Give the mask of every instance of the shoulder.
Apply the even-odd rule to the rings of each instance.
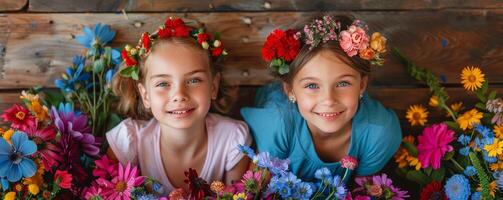
[[[361,100],[359,109],[356,115],[355,119],[357,123],[356,125],[359,126],[366,124],[369,126],[367,130],[372,133],[373,137],[381,134],[384,135],[390,135],[400,137],[401,133],[400,128],[400,124],[397,116],[393,110],[385,107],[378,101],[365,94],[364,98]]]
[[[148,121],[138,120],[127,118],[106,133],[106,137],[110,147],[119,161],[123,163],[127,163],[127,161],[131,161],[136,162],[138,137],[139,133],[149,125],[155,122],[155,120]]]

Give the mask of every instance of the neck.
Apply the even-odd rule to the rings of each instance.
[[[204,147],[207,141],[207,137],[205,121],[204,120],[200,123],[198,123],[191,127],[184,129],[179,129],[167,126],[168,125],[161,124],[161,132],[160,136],[161,144],[168,148],[163,148],[171,153],[190,155],[194,155],[198,152],[201,147]]]
[[[338,130],[334,132],[324,132],[313,125],[309,123],[307,123],[310,132],[313,139],[314,140],[322,141],[335,140],[342,138],[346,138],[348,134],[351,134],[352,121],[350,121],[347,123],[342,127]]]

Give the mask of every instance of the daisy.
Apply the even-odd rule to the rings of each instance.
[[[406,118],[408,119],[412,126],[414,126],[419,125],[424,126],[427,121],[428,113],[428,111],[421,105],[411,105],[407,111]]]
[[[466,67],[462,70],[461,77],[461,84],[462,82],[464,88],[469,91],[474,91],[482,87],[483,82],[485,81],[484,76],[485,76],[482,72],[478,67]]]
[[[475,109],[473,109],[464,113],[460,116],[456,120],[459,125],[461,129],[465,130],[468,129],[472,129],[474,125],[479,124],[480,124],[480,120],[483,116],[483,113],[479,112]]]
[[[139,176],[139,172],[137,167],[132,167],[129,162],[124,169],[122,164],[118,165],[119,169],[116,177],[115,177],[110,181],[101,178],[97,180],[98,184],[104,186],[103,196],[107,199],[117,199],[128,200],[130,199],[133,188],[142,184],[145,177]]]

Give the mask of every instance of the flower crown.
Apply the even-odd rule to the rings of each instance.
[[[139,80],[139,61],[146,58],[146,57],[150,52],[151,48],[157,39],[163,39],[172,37],[189,38],[195,39],[200,44],[202,48],[209,51],[211,58],[217,60],[227,55],[228,54],[219,38],[217,33],[214,38],[202,28],[194,28],[186,25],[182,19],[178,18],[170,18],[172,17],[166,19],[165,23],[158,28],[154,33],[150,34],[147,32],[143,32],[136,48],[129,45],[125,46],[121,53],[124,63],[126,67],[120,71],[120,75],[137,80]]]
[[[270,68],[281,75],[289,73],[289,65],[295,58],[303,45],[309,45],[309,51],[316,47],[321,43],[325,43],[329,41],[338,41],[344,52],[350,57],[357,55],[361,58],[370,61],[371,65],[382,66],[385,60],[380,55],[386,52],[386,39],[378,32],[374,32],[369,39],[368,33],[368,28],[362,21],[358,20],[354,21],[347,29],[343,30],[339,21],[332,20],[332,17],[327,15],[320,19],[315,19],[312,23],[305,25],[303,29],[298,31],[290,29],[286,31],[279,29],[275,30],[269,34],[262,48],[262,56],[265,61],[270,62]]]

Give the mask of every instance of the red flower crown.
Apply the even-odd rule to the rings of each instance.
[[[125,46],[121,53],[125,66],[120,72],[122,76],[139,80],[139,61],[146,58],[146,57],[150,52],[152,46],[157,39],[163,39],[172,37],[191,38],[196,39],[203,49],[208,50],[212,58],[216,60],[220,59],[228,54],[219,38],[217,33],[214,38],[202,28],[197,29],[186,25],[182,19],[178,18],[170,18],[172,17],[166,19],[165,23],[157,29],[158,30],[151,34],[147,32],[143,32],[136,48],[129,45]]]
[[[296,30],[288,29],[286,32],[278,28],[269,34],[262,48],[262,56],[265,61],[270,62],[270,67],[274,73],[278,73],[280,76],[289,73],[289,66],[296,57],[303,45],[309,45],[309,50],[313,49],[321,43],[325,43],[329,41],[337,41],[346,54],[350,57],[357,55],[361,58],[370,61],[371,65],[383,66],[384,60],[380,55],[386,52],[386,39],[378,32],[374,32],[370,38],[367,34],[368,28],[362,21],[357,20],[345,30],[342,30],[340,22],[332,19],[332,16],[327,15],[320,19],[315,19],[312,23],[305,25],[302,30]]]

